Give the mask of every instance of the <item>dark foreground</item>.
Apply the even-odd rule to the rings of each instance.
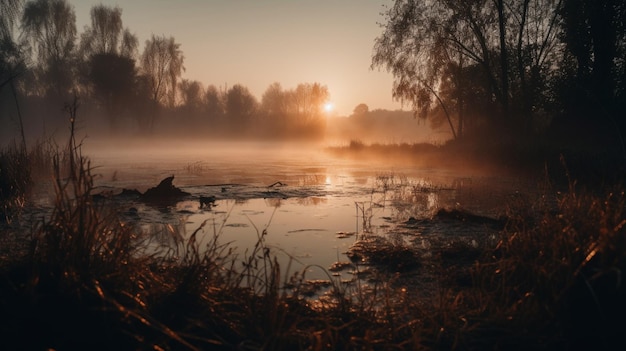
[[[264,241],[265,232],[259,233],[257,245],[242,257],[233,257],[231,246],[218,244],[219,231],[207,246],[201,248],[194,236],[174,247],[161,245],[128,223],[122,222],[115,208],[92,200],[93,181],[88,162],[77,152],[56,152],[50,165],[40,149],[29,152],[17,147],[2,152],[3,229],[0,235],[0,346],[4,349],[150,349],[317,350],[330,349],[380,350],[403,349],[623,349],[626,345],[626,290],[623,273],[626,269],[626,196],[622,186],[606,185],[592,191],[584,190],[571,178],[563,190],[545,183],[540,198],[514,197],[507,205],[506,216],[488,224],[498,228],[495,240],[475,245],[461,243],[434,248],[430,257],[396,243],[374,246],[380,250],[364,251],[372,261],[375,277],[366,284],[345,284],[333,280],[327,294],[313,300],[306,297],[308,286],[301,275],[286,276]],[[53,170],[57,198],[51,217],[39,219],[28,233],[15,231],[28,190],[31,172],[38,167]],[[408,282],[416,271],[426,272],[434,293],[427,295]],[[436,215],[464,221],[483,220],[464,212],[440,211]],[[420,222],[404,222],[404,231],[420,226]]]

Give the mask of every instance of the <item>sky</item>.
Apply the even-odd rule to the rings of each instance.
[[[239,84],[246,86],[259,101],[269,85],[277,81],[285,89],[292,89],[301,83],[320,83],[327,86],[337,115],[350,115],[358,103],[366,103],[371,110],[379,108],[393,110],[403,108],[400,103],[392,99],[393,76],[384,70],[370,68],[374,41],[382,32],[380,25],[383,20],[384,4],[391,5],[391,1],[379,0],[185,0],[179,1],[159,0],[69,0],[75,9],[79,34],[90,24],[90,8],[99,4],[121,8],[123,25],[139,38],[141,53],[145,42],[153,35],[173,36],[185,55],[183,78],[202,82],[205,87],[210,84],[221,88]]]

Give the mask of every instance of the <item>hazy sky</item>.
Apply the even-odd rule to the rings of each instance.
[[[121,7],[123,25],[139,38],[141,52],[145,42],[152,34],[171,36],[179,43],[184,54],[186,71],[182,77],[201,81],[204,85],[213,84],[219,87],[230,86],[239,83],[247,87],[260,100],[264,91],[272,82],[279,82],[284,89],[296,88],[297,84],[318,82],[327,86],[338,115],[349,115],[357,104],[366,103],[371,108],[399,109],[402,105],[391,98],[392,76],[385,71],[371,70],[370,66],[374,40],[382,31],[378,23],[382,21],[383,5],[391,1],[379,0],[189,0],[179,1],[157,0],[68,0],[75,8],[79,33],[90,21],[90,8],[98,4]]]

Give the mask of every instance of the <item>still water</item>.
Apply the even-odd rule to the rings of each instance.
[[[521,185],[519,179],[477,171],[422,168],[403,162],[370,159],[348,160],[332,156],[318,145],[242,143],[177,143],[145,146],[133,142],[114,146],[93,144],[85,150],[95,168],[97,191],[116,193],[124,189],[137,189],[142,192],[158,184],[161,179],[174,175],[174,185],[191,194],[176,204],[165,208],[159,208],[136,202],[120,204],[131,210],[128,219],[139,223],[145,230],[155,232],[167,228],[164,241],[170,234],[186,238],[204,223],[197,236],[206,243],[217,235],[221,243],[229,243],[242,256],[253,247],[261,234],[265,233],[265,244],[277,256],[283,272],[288,266],[291,272],[305,270],[307,279],[328,279],[327,269],[334,263],[349,261],[346,253],[354,243],[365,235],[385,236],[397,231],[407,220],[430,218],[438,208],[460,208],[479,215],[496,217],[501,214],[503,202],[518,191]],[[408,236],[412,241],[426,247],[429,240],[446,235],[471,235],[464,226],[433,228],[415,231]],[[200,206],[199,196],[215,196],[215,205],[210,207]],[[354,271],[347,269],[332,274],[341,279],[351,279]]]

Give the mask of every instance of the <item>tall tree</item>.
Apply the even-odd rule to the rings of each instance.
[[[135,59],[137,55],[138,43],[137,37],[130,32],[128,28],[124,28],[122,18],[122,9],[118,7],[111,7],[103,5],[93,6],[90,12],[91,21],[91,25],[87,27],[81,36],[80,51],[86,61],[91,56],[97,54],[110,54]]]
[[[300,83],[293,92],[292,105],[297,118],[302,125],[305,125],[318,122],[322,114],[323,107],[330,97],[327,87],[317,83]]]
[[[260,108],[264,126],[269,130],[270,129],[276,134],[281,134],[286,132],[289,127],[288,122],[288,110],[290,93],[288,91],[284,91],[280,83],[275,82],[268,86],[262,96]]]
[[[5,101],[7,107],[11,105],[15,107],[15,111],[17,115],[21,134],[22,146],[26,149],[26,143],[24,125],[17,96],[16,86],[14,81],[26,71],[26,62],[21,45],[18,43],[15,35],[17,24],[22,6],[22,0],[0,0],[0,41],[0,124],[5,124],[3,118],[8,110],[5,110]],[[7,95],[1,93],[11,90]],[[7,85],[10,89],[4,89]]]
[[[180,48],[180,44],[176,43],[173,37],[157,36],[153,35],[150,40],[147,40],[145,46],[141,59],[142,72],[148,77],[152,94],[152,98],[155,103],[172,107],[175,105],[177,82],[184,70],[184,57]]]
[[[258,103],[256,99],[244,85],[236,84],[226,92],[225,99],[225,109],[229,120],[228,122],[231,127],[236,129],[245,128],[250,122],[252,117],[257,109]]]
[[[150,92],[152,104],[152,111],[149,117],[148,129],[153,131],[160,107],[174,107],[176,100],[177,83],[184,69],[184,57],[180,48],[180,44],[176,43],[173,37],[158,36],[152,35],[151,39],[146,41],[144,50],[141,59],[141,69],[143,73],[147,87]]]
[[[207,118],[214,122],[224,116],[224,109],[222,95],[214,85],[209,85],[205,92],[204,100]]]
[[[272,118],[279,118],[284,115],[286,111],[286,107],[285,94],[280,83],[274,82],[267,88],[262,97],[261,102],[261,109],[264,113]]]
[[[186,114],[193,116],[199,113],[202,109],[204,105],[203,100],[205,93],[202,85],[199,81],[183,79],[179,84],[179,88],[181,99],[181,103],[182,107]]]
[[[577,82],[579,86],[587,89],[586,94],[591,95],[592,99],[607,107],[611,105],[625,77],[626,67],[626,37],[625,33],[626,11],[626,5],[623,1],[609,0],[565,0],[562,15],[565,29],[564,40],[570,53],[574,56],[577,64]]]
[[[91,18],[91,27],[86,29],[82,37],[82,41],[81,45],[90,52],[105,54],[118,54],[118,45],[123,30],[122,15],[122,10],[118,7],[109,7],[101,4],[93,7],[90,12]]]
[[[556,46],[555,14],[560,2],[548,0],[484,0],[464,1],[442,0],[396,0],[393,6],[387,10],[383,34],[376,39],[372,61],[372,67],[384,67],[395,76],[393,92],[395,98],[411,102],[416,110],[427,112],[437,105],[445,112],[453,135],[463,135],[463,114],[469,106],[465,102],[468,93],[477,88],[477,84],[484,84],[478,89],[487,91],[493,104],[490,110],[490,125],[515,129],[519,122],[515,117],[527,118],[523,113],[516,114],[510,109],[521,95],[525,96],[528,112],[536,104],[530,91],[529,77],[535,77],[540,74],[545,76],[549,70],[555,70],[554,61],[547,60],[557,53]],[[445,79],[449,79],[447,97],[442,96],[442,85]],[[480,69],[480,79],[471,81],[466,78],[477,75],[474,66]],[[452,121],[453,111],[457,114],[458,126],[454,127]],[[525,94],[513,94],[513,88],[523,90]],[[517,59],[517,65],[511,66]]]
[[[364,103],[360,103],[354,108],[352,116],[355,117],[365,117],[369,112],[369,107],[368,105]]]
[[[564,30],[563,39],[569,54],[573,57],[575,77],[565,82],[567,118],[559,120],[559,125],[565,129],[571,129],[573,124],[578,126],[577,137],[581,135],[601,134],[602,143],[612,139],[617,141],[625,159],[626,153],[626,2],[617,0],[563,0],[562,21]]]
[[[76,17],[72,6],[65,0],[31,0],[26,3],[22,18],[22,25],[23,33],[30,44],[37,61],[36,75],[38,81],[46,92],[58,98],[67,98],[69,91],[74,85],[74,73],[71,68],[75,53],[76,29]]]
[[[81,38],[80,51],[87,66],[86,70],[87,82],[92,88],[96,99],[103,107],[113,129],[116,129],[123,111],[129,109],[135,88],[136,69],[135,64],[138,42],[136,36],[132,35],[128,29],[124,29],[121,17],[122,11],[119,7],[114,8],[102,5],[91,8],[91,26],[86,28]]]
[[[19,17],[22,3],[22,0],[0,0],[0,13],[3,13],[0,17],[0,90],[23,72],[25,68],[24,59],[18,44],[15,38],[15,31],[16,23]]]

